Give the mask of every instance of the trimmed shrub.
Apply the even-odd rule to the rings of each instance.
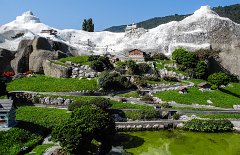
[[[142,98],[141,100],[143,101],[147,101],[152,102],[153,101],[153,97],[148,94],[145,94]]]
[[[179,80],[175,77],[169,76],[165,76],[162,78],[166,81],[173,82],[179,82]]]
[[[126,111],[124,112],[127,118],[135,120],[148,120],[155,119],[160,117],[159,111],[158,111],[154,109],[141,109],[143,110],[133,111]]]
[[[173,116],[173,120],[179,120],[180,116],[179,114],[175,113]]]
[[[189,121],[188,121],[184,123],[184,127],[183,128],[188,130],[204,132],[218,132],[231,131],[233,128],[233,124],[228,120],[206,120],[194,119]]]
[[[74,111],[79,108],[83,106],[89,105],[97,107],[103,110],[107,110],[106,109],[111,107],[113,105],[110,102],[110,100],[105,98],[99,97],[95,97],[97,98],[94,98],[90,100],[80,100],[72,103],[68,106],[68,110],[70,111]]]

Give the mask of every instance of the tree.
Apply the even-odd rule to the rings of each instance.
[[[84,154],[85,152],[89,151],[90,146],[93,139],[101,143],[102,148],[106,148],[106,146],[110,146],[108,143],[113,136],[115,132],[115,123],[112,117],[101,109],[96,107],[88,106],[83,106],[73,112],[69,120],[66,122],[54,128],[52,134],[52,139],[55,141],[59,141],[61,146],[67,151],[74,154],[81,152]],[[105,150],[104,153],[108,151],[109,150]],[[100,150],[100,152],[102,151],[104,150]]]
[[[207,64],[203,61],[199,61],[196,66],[195,73],[197,78],[201,79],[205,77],[206,76],[207,68]]]
[[[230,78],[227,74],[219,72],[220,73],[214,73],[209,76],[207,80],[212,84],[217,86],[218,89],[221,85],[226,85],[230,82]]]
[[[95,61],[92,61],[90,66],[91,66],[92,69],[98,72],[100,72],[104,71],[104,66],[105,66],[103,62],[98,60],[93,60]]]
[[[111,73],[107,71],[106,71],[102,73],[101,74],[99,77],[99,83],[101,88],[104,88],[102,89],[106,91],[117,90],[126,90],[132,87],[132,85],[130,81],[125,77],[121,76],[117,73]]]
[[[177,64],[182,64],[183,62],[184,57],[186,56],[188,52],[184,49],[182,48],[178,49],[175,49],[173,53],[172,54],[172,59],[176,61]]]
[[[90,19],[86,20],[85,18],[82,25],[82,30],[90,32],[94,32],[94,25],[91,17]]]
[[[192,52],[187,52],[186,55],[183,55],[182,60],[182,62],[180,64],[184,66],[185,69],[195,68],[199,60],[196,54]]]
[[[110,61],[108,57],[100,56],[102,57],[98,57],[97,60],[93,60],[91,63],[91,68],[96,71],[101,72],[105,70],[106,69],[110,70],[114,68]],[[94,59],[96,59],[95,57]]]
[[[131,60],[128,60],[126,63],[126,64],[128,68],[128,73],[131,74],[138,74],[139,73],[138,66],[135,61]]]
[[[151,67],[146,63],[139,63],[138,66],[139,73],[142,74],[147,73],[150,69]]]
[[[0,96],[7,94],[6,93],[6,86],[5,82],[0,80]]]

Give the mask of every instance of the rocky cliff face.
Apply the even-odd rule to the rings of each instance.
[[[54,45],[50,43],[51,47],[60,50],[64,51],[69,54],[76,55],[90,54],[94,53],[99,54],[107,52],[118,55],[119,54],[123,54],[131,49],[136,48],[148,52],[162,52],[169,56],[177,48],[185,48],[190,51],[194,51],[200,49],[206,49],[221,50],[220,57],[218,60],[219,65],[235,74],[240,75],[239,69],[240,69],[238,61],[240,56],[240,25],[228,19],[219,16],[207,6],[203,6],[192,15],[178,22],[176,21],[161,25],[153,29],[151,29],[140,35],[125,35],[125,33],[95,32],[90,33],[88,32],[76,30],[62,30],[54,29],[58,31],[57,35],[52,35],[41,33],[41,30],[52,29],[52,28],[40,22],[41,21],[30,12],[25,13],[21,16],[17,17],[14,21],[0,27],[0,48],[5,48],[5,49],[18,51],[17,48],[21,40],[32,40],[37,36],[60,43]],[[44,45],[44,48],[40,47],[37,47],[38,50],[33,52],[32,56],[29,56],[30,60],[42,62],[41,58],[55,58],[54,54],[47,48],[47,52]],[[30,63],[31,68],[37,71],[41,71],[41,63]],[[43,46],[41,44],[39,41],[39,46]],[[46,50],[44,51],[37,51],[39,50]]]

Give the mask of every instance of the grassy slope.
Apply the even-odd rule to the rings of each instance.
[[[34,148],[31,152],[31,154],[29,153],[26,155],[42,155],[44,151],[53,146],[53,144],[42,144],[44,145],[39,145]]]
[[[21,90],[29,91],[44,92],[63,92],[72,91],[89,90],[93,90],[98,89],[98,85],[96,79],[90,79],[92,80],[84,79],[80,79],[82,80],[77,79],[67,78],[57,78],[49,77],[41,75],[36,75],[32,77],[26,77],[12,81],[13,82],[8,83],[7,88],[8,91]]]
[[[139,94],[135,91],[131,91],[131,92],[121,94],[117,94],[117,96],[129,98],[131,97],[135,98],[139,98]]]
[[[17,120],[20,120],[29,122],[40,125],[47,128],[51,128],[58,124],[63,122],[67,120],[70,116],[70,113],[67,113],[67,111],[63,109],[47,108],[38,107],[30,106],[23,106],[18,108],[16,112]]]
[[[75,57],[71,57],[63,58],[59,59],[59,61],[65,63],[66,61],[70,61],[74,63],[81,63],[85,65],[90,65],[90,61],[89,63],[88,58],[90,56],[79,56]]]
[[[224,91],[219,90],[203,92],[200,91],[196,88],[189,88],[189,93],[187,94],[179,94],[178,91],[173,91],[159,92],[154,95],[164,100],[165,101],[176,101],[177,103],[188,104],[196,103],[199,104],[208,104],[207,101],[207,100],[211,100],[212,101],[214,106],[216,106],[228,108],[232,108],[233,105],[240,104],[240,83],[233,83],[232,85],[235,87],[231,87],[229,86],[222,90]]]

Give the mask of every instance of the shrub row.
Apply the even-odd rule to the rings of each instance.
[[[218,132],[231,131],[233,128],[233,124],[228,120],[206,120],[194,119],[189,121],[188,121],[184,123],[184,127],[183,128],[188,130],[204,132]]]
[[[154,109],[141,109],[143,110],[128,111],[124,111],[126,117],[130,119],[137,120],[145,120],[156,119],[160,117],[160,115],[158,111]]]

